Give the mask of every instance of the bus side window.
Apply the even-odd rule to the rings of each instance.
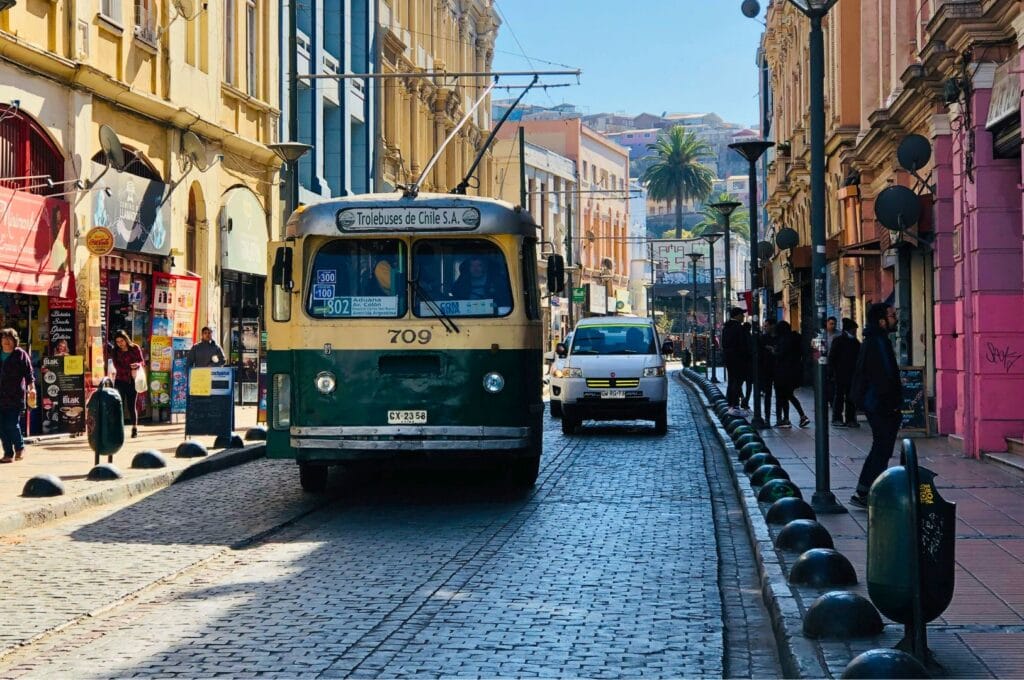
[[[277,322],[285,322],[290,320],[291,314],[291,299],[294,286],[292,267],[292,248],[281,245],[276,251],[275,260],[272,271],[272,319]]]

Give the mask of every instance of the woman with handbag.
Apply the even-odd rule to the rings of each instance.
[[[139,392],[136,382],[137,378],[137,372],[144,369],[144,359],[141,348],[135,344],[124,330],[120,330],[115,333],[113,355],[112,359],[114,371],[114,384],[121,397],[126,417],[129,417],[132,425],[131,437],[135,439],[138,435],[138,419],[137,396]]]
[[[34,374],[30,356],[18,346],[19,340],[18,332],[12,328],[0,329],[0,442],[2,442],[3,454],[0,463],[9,463],[23,459],[25,444],[21,430],[21,420],[27,407],[34,407],[36,398]]]

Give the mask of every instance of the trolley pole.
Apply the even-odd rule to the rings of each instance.
[[[519,144],[520,187],[520,203],[524,210],[528,210],[527,199],[528,201],[526,174],[526,151],[525,128],[520,125],[518,138]]]
[[[566,240],[565,244],[567,268],[567,281],[568,294],[567,298],[568,316],[568,322],[570,330],[574,328],[573,274],[573,238],[572,234],[573,224],[572,219],[573,213],[571,200],[566,202]]]

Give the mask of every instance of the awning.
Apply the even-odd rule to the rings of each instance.
[[[267,272],[267,244],[269,239],[267,216],[256,195],[247,187],[237,187],[227,191],[223,196],[220,220],[222,250],[221,265],[223,269],[266,276]]]
[[[1013,116],[1017,117],[1016,123],[1019,127],[1019,118],[1021,94],[1021,87],[1019,73],[1014,67],[1017,63],[1017,56],[997,66],[994,77],[985,129],[991,130],[997,125]]]
[[[0,291],[60,297],[67,297],[69,285],[69,206],[67,201],[0,187],[0,281]]]

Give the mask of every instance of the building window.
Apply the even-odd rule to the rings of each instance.
[[[256,4],[255,0],[246,0],[246,49],[247,93],[251,96],[257,96],[257,84],[258,42],[257,23]]]
[[[66,190],[63,185],[65,160],[59,149],[43,128],[26,114],[8,105],[0,104],[0,187],[43,195],[58,194]],[[47,177],[57,186],[52,186],[46,181]]]
[[[107,18],[112,20],[117,23],[121,23],[121,0],[102,0],[101,5],[101,14]]]
[[[226,83],[234,84],[236,77],[235,54],[236,44],[235,37],[236,13],[235,0],[225,0],[225,65],[224,78]]]
[[[135,37],[151,44],[155,44],[157,39],[155,24],[155,11],[153,5],[153,0],[134,0],[134,21]]]

